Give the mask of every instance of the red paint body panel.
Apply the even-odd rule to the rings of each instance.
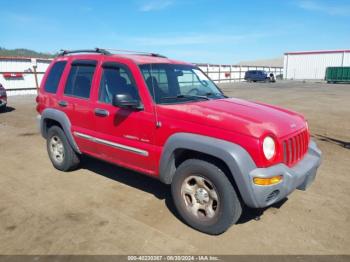
[[[295,148],[289,149],[298,151],[298,160],[302,159],[309,137],[304,117],[292,111],[262,103],[255,103],[239,99],[231,98],[166,105],[156,105],[153,101],[139,68],[138,64],[156,63],[187,64],[166,58],[137,55],[85,55],[78,55],[58,57],[53,61],[43,79],[38,98],[37,110],[40,114],[45,108],[54,108],[65,112],[71,122],[72,128],[71,132],[79,132],[108,142],[138,149],[147,153],[147,155],[137,154],[101,143],[96,143],[74,135],[81,152],[157,177],[163,147],[171,135],[180,132],[192,133],[225,140],[238,144],[248,152],[258,167],[264,167],[285,161],[282,148],[284,141],[297,134]],[[115,62],[123,65],[129,69],[134,79],[144,109],[137,111],[119,108],[109,104],[98,102],[99,87],[102,73],[101,64],[104,62]],[[98,62],[94,75],[89,99],[81,99],[64,95],[64,89],[70,69],[70,63],[77,59],[94,60]],[[46,93],[43,87],[54,62],[63,60],[68,61],[60,81],[58,89],[56,94]],[[264,157],[262,151],[262,141],[268,134],[276,139],[277,153],[273,160],[267,161]],[[97,108],[107,110],[110,114],[105,117],[96,116],[93,111]],[[67,100],[68,106],[64,108],[58,106],[58,101]],[[156,118],[161,123],[161,127],[156,127]],[[293,161],[285,164],[292,165],[298,161]]]
[[[183,132],[194,133],[226,140],[237,144],[246,149],[258,166],[264,166],[264,161],[261,157],[262,153],[259,149],[260,138],[262,138],[269,134],[277,138],[282,138],[291,133],[291,123],[296,126],[292,129],[299,130],[305,128],[305,121],[303,117],[288,110],[280,110],[276,108],[272,109],[268,106],[233,98],[223,99],[206,101],[174,105],[164,105],[158,106],[158,110],[160,121],[164,124],[161,132],[157,133],[157,138],[158,146],[162,146],[166,141],[169,136],[177,132]]]

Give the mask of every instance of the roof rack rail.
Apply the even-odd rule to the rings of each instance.
[[[166,56],[156,53],[149,53],[150,56],[159,57],[164,58],[168,58]]]
[[[111,55],[111,53],[104,49],[96,48],[94,49],[90,49],[74,50],[61,50],[61,52],[57,55],[60,56],[64,56],[68,54],[81,53],[97,53],[105,55]]]
[[[148,52],[140,51],[127,50],[119,49],[105,48],[102,50],[108,50],[117,52],[130,53],[141,55],[148,56],[159,57],[164,58],[168,58],[165,56],[160,54]]]

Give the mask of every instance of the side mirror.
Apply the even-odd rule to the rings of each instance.
[[[183,71],[179,70],[177,70],[173,73],[175,73],[175,76],[180,77],[178,76],[183,76],[184,75]]]
[[[115,106],[122,108],[129,108],[138,109],[142,109],[142,107],[140,104],[139,100],[137,100],[133,98],[128,94],[122,93],[124,94],[116,94],[113,98],[113,102],[111,103]]]

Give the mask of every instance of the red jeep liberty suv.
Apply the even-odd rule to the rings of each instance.
[[[311,141],[307,123],[302,115],[279,107],[226,97],[214,83],[195,65],[177,61],[155,54],[113,54],[103,49],[64,51],[52,62],[43,79],[37,99],[38,120],[42,135],[47,141],[48,154],[54,167],[65,172],[77,168],[81,155],[86,154],[149,175],[171,186],[172,197],[179,214],[186,223],[197,230],[210,234],[220,234],[238,221],[244,205],[254,208],[266,207],[283,199],[296,189],[305,190],[313,181],[321,161],[321,153],[315,143]]]

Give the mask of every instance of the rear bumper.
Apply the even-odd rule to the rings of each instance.
[[[36,117],[36,121],[37,129],[39,130],[43,137],[44,137],[42,124],[41,122],[41,118],[42,118],[40,114],[39,113]]]
[[[5,97],[0,97],[0,107],[6,106],[7,104],[7,98]]]
[[[249,173],[251,184],[250,184],[252,195],[253,203],[252,207],[259,208],[268,206],[281,200],[297,189],[302,190],[306,190],[314,180],[316,175],[317,170],[321,163],[321,152],[318,148],[315,142],[311,141],[309,147],[307,154],[304,157],[299,163],[291,168],[284,164],[280,164],[266,168],[256,168]],[[283,180],[277,184],[266,186],[257,185],[253,183],[253,177],[259,177],[266,178],[275,176],[279,175],[283,175]]]

